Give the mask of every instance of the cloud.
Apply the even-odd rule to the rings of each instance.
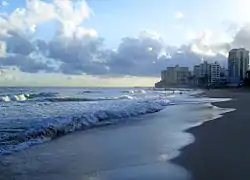
[[[7,47],[6,49],[6,43],[4,41],[0,41],[0,57],[5,57],[6,55],[6,51]]]
[[[69,37],[78,36],[76,37],[82,36],[86,34],[95,34],[96,36],[96,31],[92,30],[85,29],[79,25],[91,15],[92,11],[88,6],[86,2],[87,1],[77,1],[74,3],[73,1],[65,0],[54,0],[54,8],[56,9],[57,15],[57,19],[60,23],[61,27],[60,28],[61,33],[63,33],[63,36]]]
[[[54,72],[55,70],[53,67],[53,66],[46,62],[47,63],[39,61],[36,59],[31,58],[33,57],[26,56],[19,54],[17,55],[9,56],[4,58],[0,58],[0,66],[8,67],[13,67],[17,66],[18,67],[20,71],[31,73],[44,72]]]
[[[250,49],[250,23],[248,23],[241,27],[241,28],[234,36],[234,41],[233,39],[232,45],[235,47],[244,47],[248,49]]]
[[[8,31],[14,32],[12,31],[17,31],[21,33],[33,33],[35,30],[36,25],[57,18],[57,15],[56,10],[53,4],[44,2],[39,0],[27,0],[26,3],[26,8],[19,8],[15,9],[11,14],[2,13],[0,17],[0,23],[1,31],[2,31],[1,35],[8,35]]]
[[[0,7],[8,6],[10,4],[6,1],[2,1],[1,3],[0,1]]]
[[[84,73],[91,74],[91,73],[96,74],[103,74],[107,73],[107,69],[105,67],[105,59],[104,61],[105,56],[104,51],[102,51],[103,39],[93,36],[86,35],[80,38],[73,38],[67,37],[60,39],[57,38],[50,42],[48,46],[49,50],[49,57],[52,58],[61,63],[60,70],[61,68],[62,73],[69,74],[80,74]]]
[[[31,52],[35,50],[35,48],[31,41],[24,35],[19,33],[16,31],[8,31],[9,36],[6,37],[2,37],[2,40],[4,40],[6,44],[7,48],[6,51],[9,53],[13,53],[25,55],[29,55]]]
[[[128,37],[123,39],[118,48],[116,52],[109,56],[107,63],[110,68],[110,72],[116,74],[132,75],[139,76],[153,75],[159,72],[160,67],[164,66],[166,58],[160,58],[159,55],[162,55],[165,50],[165,46],[162,38],[154,33],[151,33],[147,31],[142,31],[138,36],[134,38]]]
[[[175,13],[175,18],[178,19],[183,19],[184,18],[184,14],[181,12],[179,11]]]
[[[1,50],[6,51],[7,57],[2,57],[0,64],[7,66],[17,66],[21,71],[28,72],[35,72],[44,71],[49,72],[53,69],[40,59],[35,59],[33,55],[38,53],[46,56],[42,59],[46,59],[53,57],[57,58],[63,56],[57,54],[55,46],[61,46],[58,48],[67,48],[70,50],[64,53],[68,55],[72,54],[74,47],[79,48],[87,46],[79,40],[87,39],[87,37],[93,36],[97,37],[96,31],[84,28],[80,25],[84,19],[90,15],[91,11],[88,7],[85,1],[77,1],[75,4],[73,1],[63,0],[55,0],[51,3],[44,2],[40,0],[28,0],[25,8],[18,8],[9,14],[0,14],[0,40],[6,47],[6,49],[2,46]],[[49,21],[53,21],[59,25],[58,29],[52,41],[48,43],[42,40],[34,40],[34,34],[38,25]],[[61,63],[56,63],[57,59],[54,60],[56,64],[63,64],[62,66],[63,72],[71,72],[69,66],[65,66],[63,63],[67,61],[65,58],[60,58]],[[89,42],[89,47],[92,45]]]
[[[216,54],[220,54],[226,56],[228,51],[230,50],[231,46],[230,42],[226,42],[214,43],[213,39],[212,38],[213,35],[211,31],[207,30],[205,30],[200,33],[199,33],[195,36],[194,34],[193,37],[189,40],[191,40],[191,44],[190,45],[191,51],[197,54],[211,56],[215,56]]]

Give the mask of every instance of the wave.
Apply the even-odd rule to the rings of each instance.
[[[2,101],[3,102],[18,101],[25,101],[29,98],[26,97],[29,97],[25,94],[20,94],[18,95],[9,96],[11,95],[8,96],[8,95],[0,97],[0,103]]]
[[[58,93],[48,92],[43,92],[41,93],[32,93],[28,94],[30,93],[23,94],[9,95],[1,96],[0,99],[0,103],[2,100],[2,102],[19,101],[23,101],[35,99],[39,99],[44,98],[42,99],[49,97],[56,97]]]
[[[94,90],[87,90],[80,92],[83,94],[96,93],[102,93],[102,91]]]
[[[99,101],[116,100],[122,100],[129,99],[127,100],[137,99],[134,97],[126,95],[121,95],[123,96],[113,97],[103,97],[91,98],[87,98],[71,97],[59,97],[51,98],[47,98],[44,100],[51,102],[76,102],[93,101]]]
[[[7,102],[11,101],[10,97],[8,96],[2,96],[1,98],[0,96],[0,101],[4,101]]]
[[[0,142],[0,155],[9,154],[27,147],[47,141],[75,131],[114,123],[122,119],[133,117],[149,113],[157,112],[161,110],[169,104],[169,100],[164,99],[137,101],[125,101],[115,108],[111,108],[104,110],[99,110],[92,112],[93,110],[88,113],[79,114],[68,117],[58,117],[51,119],[46,119],[39,123],[25,130],[21,131],[16,131],[16,133],[12,133],[6,132],[5,136],[3,135]]]
[[[40,98],[52,97],[56,97],[58,94],[59,93],[49,92],[43,92],[41,93],[27,94],[25,95],[27,95],[29,99]]]
[[[139,90],[132,90],[122,91],[123,93],[136,94],[146,94],[146,91],[141,89],[137,89]]]
[[[115,97],[93,97],[57,97],[57,93],[52,93],[48,92],[50,93],[44,93],[28,94],[8,95],[0,97],[0,102],[21,101],[33,100],[55,102],[73,102],[92,101],[96,101],[113,100],[133,99],[137,99],[136,98],[128,95],[123,95]]]

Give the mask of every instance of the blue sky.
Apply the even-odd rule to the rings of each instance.
[[[76,83],[75,79],[81,78],[85,79],[94,78],[96,83],[97,76],[104,85],[106,79],[109,84],[120,82],[119,77],[133,76],[133,81],[140,82],[140,78],[150,77],[150,82],[143,79],[143,83],[153,84],[163,66],[178,64],[191,66],[200,61],[199,57],[205,57],[214,61],[225,58],[229,47],[237,47],[241,46],[248,47],[247,40],[250,35],[250,30],[248,26],[250,14],[250,0],[219,0],[215,1],[207,0],[153,0],[86,0],[88,7],[81,8],[84,2],[83,0],[75,0],[78,4],[69,4],[67,0],[28,0],[31,4],[31,13],[13,15],[17,8],[27,8],[26,0],[5,0],[9,4],[1,7],[0,13],[8,12],[8,18],[0,17],[0,27],[1,43],[6,45],[7,51],[11,49],[12,57],[4,57],[0,64],[7,69],[13,65],[17,70],[5,76],[0,75],[0,84],[11,79],[17,81],[12,83],[22,84],[23,77],[25,77],[25,83],[32,83],[32,77],[40,77],[43,85],[53,76],[49,73],[56,73],[62,80],[62,84],[68,84],[70,78],[72,84]],[[33,51],[38,48],[34,43],[38,38],[49,45],[52,41],[57,49],[41,49]],[[25,33],[33,24],[37,26],[34,32]],[[15,37],[11,37],[7,34],[1,34],[6,31],[16,32]],[[49,61],[60,66],[57,70],[51,68]],[[104,49],[99,49],[100,38],[104,39]],[[147,30],[146,37],[140,38],[141,32]],[[60,6],[60,13],[55,9],[57,2]],[[129,42],[121,40],[125,37],[130,38]],[[46,8],[42,9],[42,2],[46,2]],[[83,15],[88,10],[89,19]],[[159,58],[159,54],[168,55],[163,58]],[[71,37],[77,35],[78,41]],[[182,56],[177,54],[176,52],[182,52]],[[148,74],[144,69],[150,69]],[[39,53],[34,58],[34,53]],[[127,83],[131,82],[126,78]],[[126,65],[127,69],[122,68]],[[22,52],[30,52],[25,54]]]

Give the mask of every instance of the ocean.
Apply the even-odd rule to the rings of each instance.
[[[184,131],[189,128],[200,125],[206,121],[213,120],[232,109],[224,109],[213,106],[211,102],[225,101],[230,99],[219,99],[193,96],[202,92],[201,90],[185,89],[174,89],[134,88],[64,88],[60,87],[34,88],[25,87],[21,88],[0,88],[0,179],[34,179],[34,173],[37,179],[134,179],[139,176],[140,179],[149,179],[156,176],[160,179],[168,178],[177,180],[188,179],[190,175],[185,170],[170,163],[165,162],[179,155],[181,148],[195,141],[194,137]]]

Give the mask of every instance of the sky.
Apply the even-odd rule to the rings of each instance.
[[[0,0],[0,86],[134,86],[152,86],[160,77],[160,71],[168,66],[178,65],[191,67],[204,60],[211,62],[217,61],[226,67],[227,52],[232,48],[243,47],[250,50],[250,25],[249,21],[250,13],[250,2],[246,0],[219,0],[215,1],[207,0],[191,0],[187,1],[179,0],[172,1],[168,0],[87,0]]]

